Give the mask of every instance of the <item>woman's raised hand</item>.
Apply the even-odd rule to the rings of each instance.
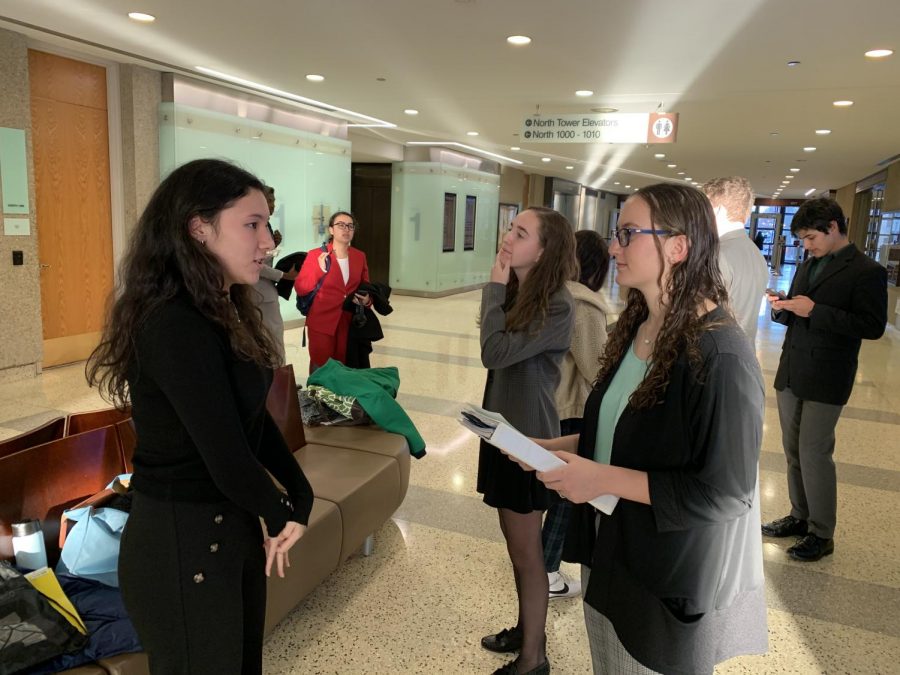
[[[510,275],[510,268],[511,254],[502,247],[497,255],[494,263],[491,269],[490,277],[490,281],[506,285],[509,281]]]

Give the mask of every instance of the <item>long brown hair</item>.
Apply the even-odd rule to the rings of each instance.
[[[101,342],[88,359],[85,371],[89,385],[98,387],[102,396],[120,408],[128,404],[127,376],[134,365],[136,339],[144,323],[154,310],[180,293],[186,293],[202,314],[225,329],[233,351],[244,359],[269,367],[277,366],[277,352],[272,338],[262,323],[262,315],[251,296],[254,291],[249,286],[234,284],[228,292],[224,291],[224,274],[218,259],[189,234],[189,223],[197,216],[216,227],[219,213],[253,190],[264,191],[264,185],[253,175],[227,162],[209,159],[191,161],[174,170],[158,187],[138,222],[119,270],[119,282],[107,315]]]
[[[703,193],[691,187],[669,184],[656,184],[641,189],[628,199],[641,199],[649,206],[653,228],[665,230],[677,235],[686,235],[689,249],[684,260],[673,265],[667,279],[658,279],[664,313],[662,327],[653,347],[648,373],[628,401],[635,408],[649,408],[662,399],[669,382],[672,367],[682,352],[686,352],[690,366],[698,371],[701,364],[700,341],[702,332],[711,326],[699,310],[706,300],[727,308],[727,294],[718,266],[719,243],[714,213],[709,201]],[[643,294],[636,289],[629,289],[625,311],[621,313],[601,358],[597,381],[602,381],[612,374],[631,345],[640,324],[648,317],[649,311]],[[661,266],[664,262],[661,238],[652,234]]]
[[[555,210],[543,207],[531,207],[526,211],[531,211],[537,216],[539,223],[539,239],[543,252],[521,286],[514,272],[510,276],[504,305],[507,331],[518,331],[530,329],[537,332],[542,327],[549,309],[550,297],[564,285],[565,281],[576,278],[577,268],[575,253],[575,238],[572,226],[564,216]]]

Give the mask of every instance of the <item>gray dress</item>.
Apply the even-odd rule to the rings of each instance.
[[[555,394],[560,378],[560,364],[570,345],[574,314],[573,301],[567,289],[563,287],[551,296],[548,313],[542,326],[519,332],[506,332],[506,317],[503,308],[507,287],[499,283],[488,283],[482,293],[480,338],[482,364],[489,369],[482,406],[486,409],[501,413],[516,429],[530,437],[551,438],[559,436],[559,421],[555,406]],[[521,513],[547,509],[552,502],[550,493],[532,472],[526,472],[491,445],[482,442],[480,450],[477,489],[483,495],[485,503],[496,508],[506,508]]]

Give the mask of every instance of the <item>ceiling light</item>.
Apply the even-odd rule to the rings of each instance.
[[[522,35],[513,35],[506,38],[507,42],[512,45],[521,46],[530,44],[533,41],[530,37]]]
[[[789,181],[781,181],[781,185],[788,185],[790,184]]]
[[[414,116],[419,114],[419,111],[415,109],[406,109],[402,112],[407,115]]]
[[[595,93],[591,90],[577,90],[575,93],[576,96],[581,97],[589,97],[593,95]]]
[[[804,193],[804,196],[809,196],[815,192],[816,188],[812,187],[814,188],[811,188]]]
[[[794,178],[794,176],[792,175],[785,175],[785,179],[787,179],[789,180]]]
[[[684,181],[685,180],[687,181],[691,181],[694,180],[690,177],[685,177]]]
[[[692,181],[692,184],[694,185],[698,185],[700,184],[696,181]]]
[[[324,81],[325,77],[319,74],[307,74],[306,79],[311,82],[320,82]]]
[[[889,49],[873,49],[864,53],[867,58],[875,59],[884,58],[893,54],[893,50]]]
[[[616,181],[615,180],[614,185],[620,185],[620,182]]]
[[[817,148],[813,146],[807,146],[803,148],[803,151],[808,153],[816,151]]]
[[[629,189],[633,186],[627,184],[623,187],[627,188],[625,189]]]
[[[618,108],[607,106],[601,106],[599,107],[595,107],[591,108],[591,112],[602,113],[613,113],[618,112]]]
[[[405,145],[418,146],[428,146],[457,147],[479,154],[500,159],[518,165],[523,165],[522,161],[511,158],[491,152],[472,146],[456,142],[448,141],[409,141]]]
[[[770,132],[770,134],[769,135],[774,137],[779,135],[779,132],[775,131],[774,132]]]
[[[671,163],[669,164],[667,164],[667,168],[676,168],[677,166],[677,164]]]
[[[347,124],[351,127],[367,127],[394,128],[398,125],[374,117],[342,108],[320,101],[275,88],[259,83],[201,66],[195,66],[196,70],[211,77],[227,81],[245,87],[260,91],[295,102],[314,106],[332,112],[365,120],[363,124]]]
[[[837,100],[833,102],[833,106],[838,107],[848,107],[853,106],[854,102],[850,100]]]
[[[663,159],[665,158],[665,154],[661,153],[657,153],[653,156],[657,159]]]
[[[520,147],[518,146],[512,146],[509,148],[513,151],[519,151],[520,149]]]
[[[638,188],[636,187],[632,189],[634,190],[632,191],[638,191]]]
[[[800,171],[800,168],[790,168],[789,170],[794,173],[796,173]]]
[[[787,66],[790,67],[794,67],[798,66],[802,63],[801,62],[797,60],[792,60],[787,62]]]
[[[677,175],[685,175],[685,172],[684,171],[681,171],[677,172]]]
[[[466,132],[467,137],[468,136],[474,137],[479,136],[479,132],[475,131],[470,131]]]
[[[156,17],[150,14],[139,12],[131,12],[127,14],[129,18],[135,21],[143,23],[151,23],[155,21]]]
[[[574,168],[574,166],[572,165],[568,165],[564,168],[567,170],[573,170]]]
[[[543,157],[542,156],[541,161],[546,163],[552,161],[550,157]]]
[[[820,135],[829,135],[832,131],[828,129],[817,129],[816,131],[815,129],[815,134]]]

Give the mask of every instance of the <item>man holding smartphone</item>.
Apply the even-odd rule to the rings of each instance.
[[[789,515],[761,526],[764,535],[772,537],[801,536],[787,552],[795,560],[816,561],[834,551],[833,535],[836,523],[837,484],[833,458],[836,424],[852,390],[862,339],[879,339],[884,332],[887,318],[886,269],[860,252],[848,239],[846,221],[838,203],[822,197],[803,203],[791,222],[791,233],[801,240],[810,257],[798,267],[788,294],[766,289],[773,320],[788,326],[774,385],[788,470],[788,488],[792,507]]]

